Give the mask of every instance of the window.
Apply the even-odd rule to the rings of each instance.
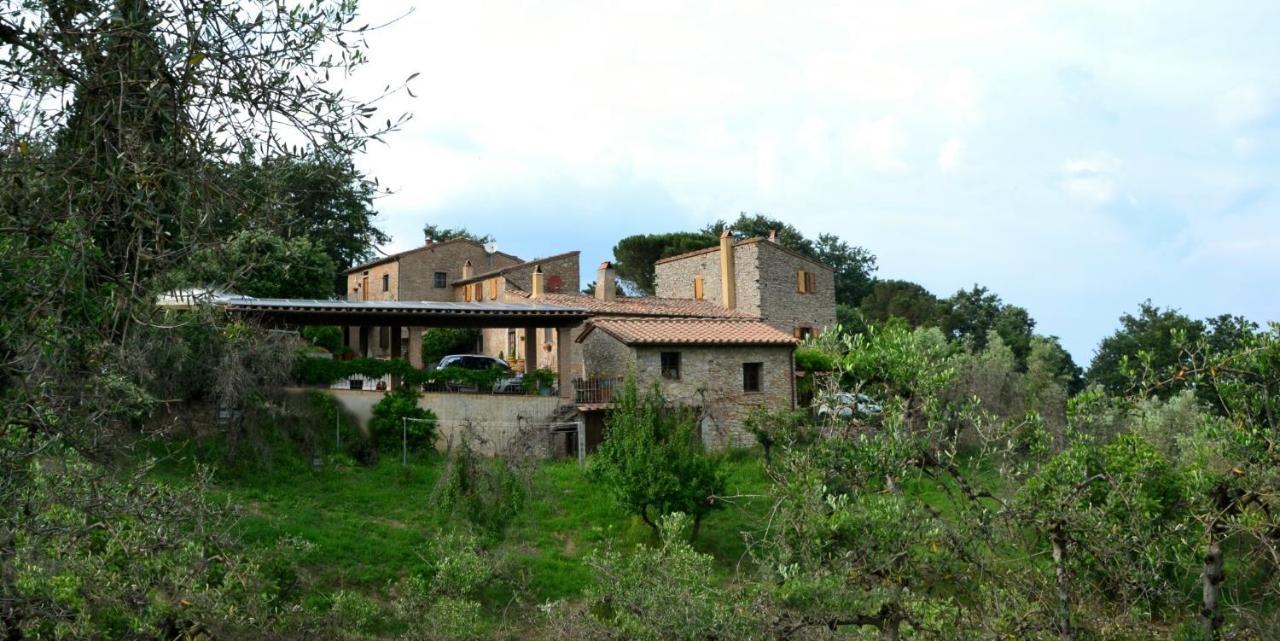
[[[816,273],[801,270],[797,272],[797,285],[799,293],[816,293]]]
[[[805,326],[796,326],[793,332],[795,338],[803,340],[813,337],[815,334],[813,328]]]
[[[473,289],[473,299],[477,302],[483,302],[483,283],[476,283],[470,287],[474,288]]]
[[[363,276],[361,285],[362,297],[363,300],[368,300],[369,288],[369,279],[367,275]]]
[[[438,271],[434,272],[433,283],[433,287],[439,289],[447,288],[447,272],[442,272]]]
[[[762,363],[757,362],[753,363],[743,363],[743,388],[744,392],[760,392],[762,384]]]
[[[661,377],[674,380],[680,380],[680,366],[681,356],[679,352],[662,352],[660,355],[660,361]]]
[[[383,274],[382,277],[382,292],[389,292],[389,274]]]
[[[507,339],[507,355],[509,359],[514,360],[517,358],[517,343],[515,330],[508,330]]]
[[[693,287],[694,295],[694,299],[701,300],[704,298],[704,279],[702,275],[697,275],[694,280]]]

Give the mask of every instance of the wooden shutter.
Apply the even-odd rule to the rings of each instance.
[[[694,281],[694,298],[701,301],[704,297],[704,279],[702,275],[696,275]]]
[[[476,302],[483,302],[483,283],[476,283],[473,285],[474,291],[473,296]]]
[[[469,285],[464,287],[464,298],[465,302],[472,302],[472,289]]]
[[[805,293],[806,291],[807,280],[805,271],[797,271],[797,287],[799,293]]]
[[[806,289],[807,293],[816,293],[816,273],[812,272],[805,272],[806,276]]]
[[[497,279],[492,279],[488,281],[489,285],[489,296],[490,300],[496,300],[497,296],[497,286],[498,282]]]

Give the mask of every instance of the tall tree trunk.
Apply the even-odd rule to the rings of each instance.
[[[1071,621],[1069,579],[1065,565],[1067,550],[1067,539],[1060,522],[1054,522],[1049,529],[1055,573],[1057,602],[1057,625],[1061,641],[1074,641],[1075,636]]]
[[[1221,585],[1225,578],[1224,567],[1224,559],[1221,548],[1220,535],[1222,527],[1215,518],[1207,528],[1208,543],[1205,552],[1202,579],[1203,600],[1200,615],[1204,641],[1216,641],[1224,617],[1219,609]]]

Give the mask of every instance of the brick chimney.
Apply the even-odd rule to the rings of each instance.
[[[734,238],[730,229],[726,228],[722,234],[720,239],[721,305],[729,309],[736,309],[736,276]]]
[[[611,262],[605,261],[599,265],[595,288],[595,298],[602,300],[614,300],[616,297],[616,271]]]
[[[540,264],[533,269],[531,280],[531,299],[539,299],[543,298],[544,290],[544,277]]]
[[[777,244],[778,240],[778,229],[770,229],[768,236],[768,240]]]
[[[473,265],[469,259],[464,262],[462,269],[462,280],[470,279],[473,275]]]

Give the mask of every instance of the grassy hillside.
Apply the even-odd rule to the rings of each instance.
[[[325,608],[330,596],[340,590],[356,591],[382,601],[393,583],[423,568],[423,545],[454,524],[433,503],[433,491],[444,465],[439,455],[417,455],[404,467],[398,457],[384,456],[375,466],[367,467],[330,461],[317,470],[292,457],[279,457],[269,464],[250,468],[214,470],[217,497],[237,507],[243,515],[239,523],[243,541],[251,547],[269,548],[290,537],[307,543],[296,559],[299,599],[313,608]],[[624,514],[576,461],[540,462],[530,479],[528,503],[502,539],[491,544],[491,552],[504,560],[523,588],[525,602],[532,604],[580,595],[591,579],[585,556],[604,546],[628,547],[655,540],[649,528],[637,518]],[[746,552],[742,534],[762,524],[769,509],[763,465],[756,451],[727,454],[730,500],[707,519],[694,547],[712,556],[727,576]],[[153,475],[167,482],[182,483],[191,475],[194,452],[187,446],[160,456]],[[509,587],[490,593],[491,607],[502,607],[513,598]]]

